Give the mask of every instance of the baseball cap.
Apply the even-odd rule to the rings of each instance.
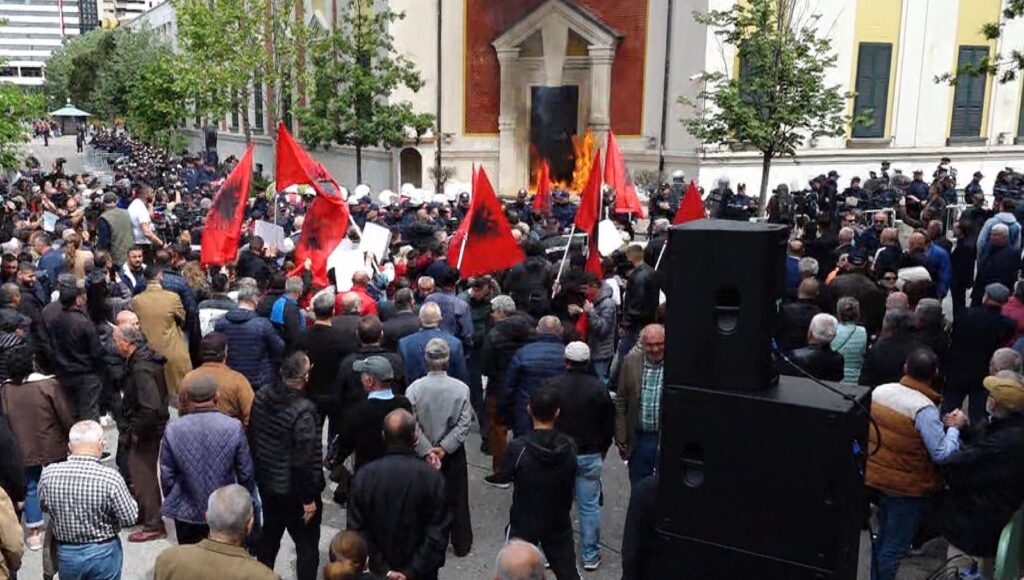
[[[354,371],[368,374],[382,382],[387,382],[393,380],[394,376],[392,367],[387,359],[381,356],[370,356],[365,359],[354,362],[353,367]]]
[[[854,251],[849,254],[847,259],[850,264],[859,267],[865,265],[867,262],[867,257],[864,252],[858,251]]]
[[[987,377],[982,381],[985,388],[993,398],[1003,407],[1014,412],[1024,411],[1024,385],[1020,383],[1021,376],[1012,371],[1001,371],[996,375]]]
[[[586,362],[590,360],[590,349],[587,344],[580,341],[572,341],[564,348],[564,356],[566,360],[574,362]]]
[[[1001,304],[1007,303],[1010,295],[1010,290],[1003,284],[997,282],[989,284],[985,287],[985,293],[993,300]]]

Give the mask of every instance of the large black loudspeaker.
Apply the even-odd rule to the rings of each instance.
[[[784,294],[785,258],[788,230],[783,226],[720,220],[698,220],[672,228],[669,235],[670,271],[666,273],[667,314],[665,384],[683,385],[736,390],[756,390],[768,388],[776,381],[770,352],[778,304]]]
[[[794,580],[831,579],[854,580],[857,576],[860,530],[864,506],[863,475],[868,417],[851,401],[855,399],[867,406],[868,390],[862,387],[833,385],[848,396],[844,398],[807,379],[783,376],[776,385],[761,391],[741,392],[666,385],[663,393],[657,527],[662,547],[659,552],[672,554],[672,564],[661,567],[655,578]]]

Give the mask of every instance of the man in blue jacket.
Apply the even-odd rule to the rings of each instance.
[[[437,303],[430,302],[423,305],[419,311],[420,328],[417,332],[402,338],[398,343],[398,353],[402,358],[406,373],[406,380],[408,385],[427,374],[425,355],[426,344],[433,338],[442,338],[448,343],[450,352],[449,375],[467,384],[470,381],[462,342],[452,334],[439,329],[439,325],[442,317],[440,308]]]
[[[215,331],[224,333],[228,339],[228,353],[226,362],[229,367],[245,376],[255,391],[270,384],[276,379],[277,363],[284,351],[284,342],[268,319],[258,316],[255,311],[259,295],[259,290],[255,286],[245,285],[238,290],[238,308],[231,310],[216,322]]]
[[[511,409],[511,424],[516,438],[532,431],[532,421],[527,409],[532,393],[541,387],[547,379],[560,375],[565,371],[563,332],[561,323],[557,317],[548,315],[541,318],[538,323],[535,340],[519,349],[513,357],[509,365],[506,377],[504,393],[508,399],[500,406],[508,413]]]

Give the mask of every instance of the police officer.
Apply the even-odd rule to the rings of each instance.
[[[552,211],[552,217],[558,220],[560,229],[566,230],[570,228],[574,222],[577,209],[576,204],[570,201],[568,191],[560,189],[555,191],[553,196],[554,200]]]

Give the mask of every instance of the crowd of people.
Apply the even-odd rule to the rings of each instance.
[[[360,228],[371,222],[392,232],[388,254],[340,281],[331,269],[327,286],[315,284],[311,261],[294,259],[311,199],[299,192],[253,196],[247,208],[237,259],[221,266],[201,268],[198,246],[218,188],[238,160],[152,150],[122,134],[99,132],[90,144],[110,157],[112,179],[31,165],[4,186],[0,237],[0,549],[0,578],[14,576],[24,549],[43,551],[44,578],[120,578],[124,558],[119,532],[138,543],[168,538],[170,521],[177,545],[162,552],[153,564],[154,578],[271,578],[285,531],[295,543],[297,578],[438,579],[448,557],[465,558],[474,546],[466,446],[475,430],[492,469],[484,483],[512,493],[505,544],[496,561],[497,579],[542,579],[546,564],[558,580],[574,579],[601,566],[602,478],[609,451],[627,463],[631,494],[622,547],[623,579],[645,579],[659,562],[652,560],[665,350],[663,274],[671,265],[667,229],[685,191],[681,172],[651,196],[647,244],[636,244],[637,222],[617,216],[624,243],[593,272],[568,236],[577,210],[569,195],[556,191],[550,210],[538,212],[526,190],[506,204],[504,213],[527,259],[505,271],[466,278],[446,258],[450,237],[469,210],[469,195],[429,196],[410,186],[373,195],[362,185],[346,195],[353,222]],[[815,180],[813,205],[780,187],[769,204],[769,221],[790,225],[785,285],[775,338],[779,373],[871,386],[873,430],[865,482],[874,493],[872,578],[892,579],[910,547],[940,535],[949,540],[951,561],[990,571],[1000,531],[1024,499],[1024,285],[1020,284],[1021,231],[1014,192],[1004,189],[991,213],[976,178],[965,189],[968,201],[951,233],[946,231],[947,198],[960,190],[946,160],[919,197],[918,171],[907,186],[884,168],[872,192],[900,189],[891,211],[859,203],[858,178],[839,196],[836,172]],[[703,199],[713,217],[745,220],[753,206],[724,181]],[[333,537],[325,566],[319,552],[325,498],[345,507],[347,529]],[[283,228],[284,238],[272,243],[255,233],[265,220]],[[106,448],[105,430],[117,427],[117,450]],[[941,302],[949,295],[953,306],[950,325]]]

